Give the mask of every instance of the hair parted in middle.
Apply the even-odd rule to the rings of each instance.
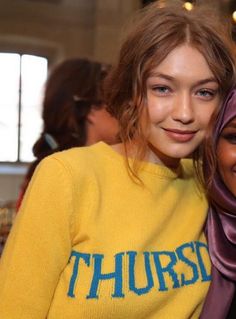
[[[147,145],[144,129],[141,126],[141,115],[147,113],[145,106],[146,98],[146,82],[151,73],[151,71],[161,63],[173,49],[183,44],[187,44],[197,49],[205,58],[219,85],[219,92],[221,97],[224,97],[235,82],[235,63],[233,42],[231,38],[230,27],[224,23],[208,8],[200,6],[195,6],[193,10],[189,11],[183,8],[183,1],[171,1],[171,3],[160,7],[157,1],[140,10],[132,23],[121,48],[117,64],[113,68],[106,82],[106,102],[108,106],[108,111],[119,120],[120,128],[120,137],[126,146],[134,137],[138,142],[138,149],[136,155],[138,160],[143,159]]]

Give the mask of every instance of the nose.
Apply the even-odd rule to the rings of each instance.
[[[172,114],[172,116],[173,120],[186,124],[190,123],[194,121],[194,116],[193,107],[192,103],[191,94],[187,92],[182,92],[177,95],[175,100],[173,109]]]

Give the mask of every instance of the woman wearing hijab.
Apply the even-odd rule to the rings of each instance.
[[[206,228],[210,255],[212,262],[212,281],[203,310],[202,314],[209,318],[235,318],[235,306],[231,305],[236,288],[236,172],[236,88],[234,88],[227,97],[223,106],[215,117],[213,118],[210,133],[206,141],[204,151],[204,176],[208,194],[210,205]]]

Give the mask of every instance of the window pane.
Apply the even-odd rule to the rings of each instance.
[[[30,162],[34,159],[32,152],[32,147],[35,142],[38,138],[42,128],[41,109],[43,94],[44,85],[47,77],[47,59],[40,57],[29,55],[23,55],[22,58],[22,101],[21,124],[20,153],[20,161]]]
[[[0,150],[1,148],[0,157],[0,161],[13,161],[13,162],[17,160],[18,140],[18,115],[19,93],[20,66],[20,54],[0,53],[0,95]]]

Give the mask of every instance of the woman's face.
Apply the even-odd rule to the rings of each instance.
[[[218,166],[223,180],[226,185],[231,192],[236,196],[236,118],[235,118],[227,124],[222,131],[218,142],[217,151]]]
[[[186,44],[184,44],[171,51],[168,55],[157,67],[152,70],[151,74],[147,80],[147,106],[148,118],[147,137],[151,150],[149,160],[164,164],[171,167],[176,167],[180,159],[188,156],[197,148],[204,138],[211,115],[220,102],[219,89],[218,84],[203,55],[196,49]]]

